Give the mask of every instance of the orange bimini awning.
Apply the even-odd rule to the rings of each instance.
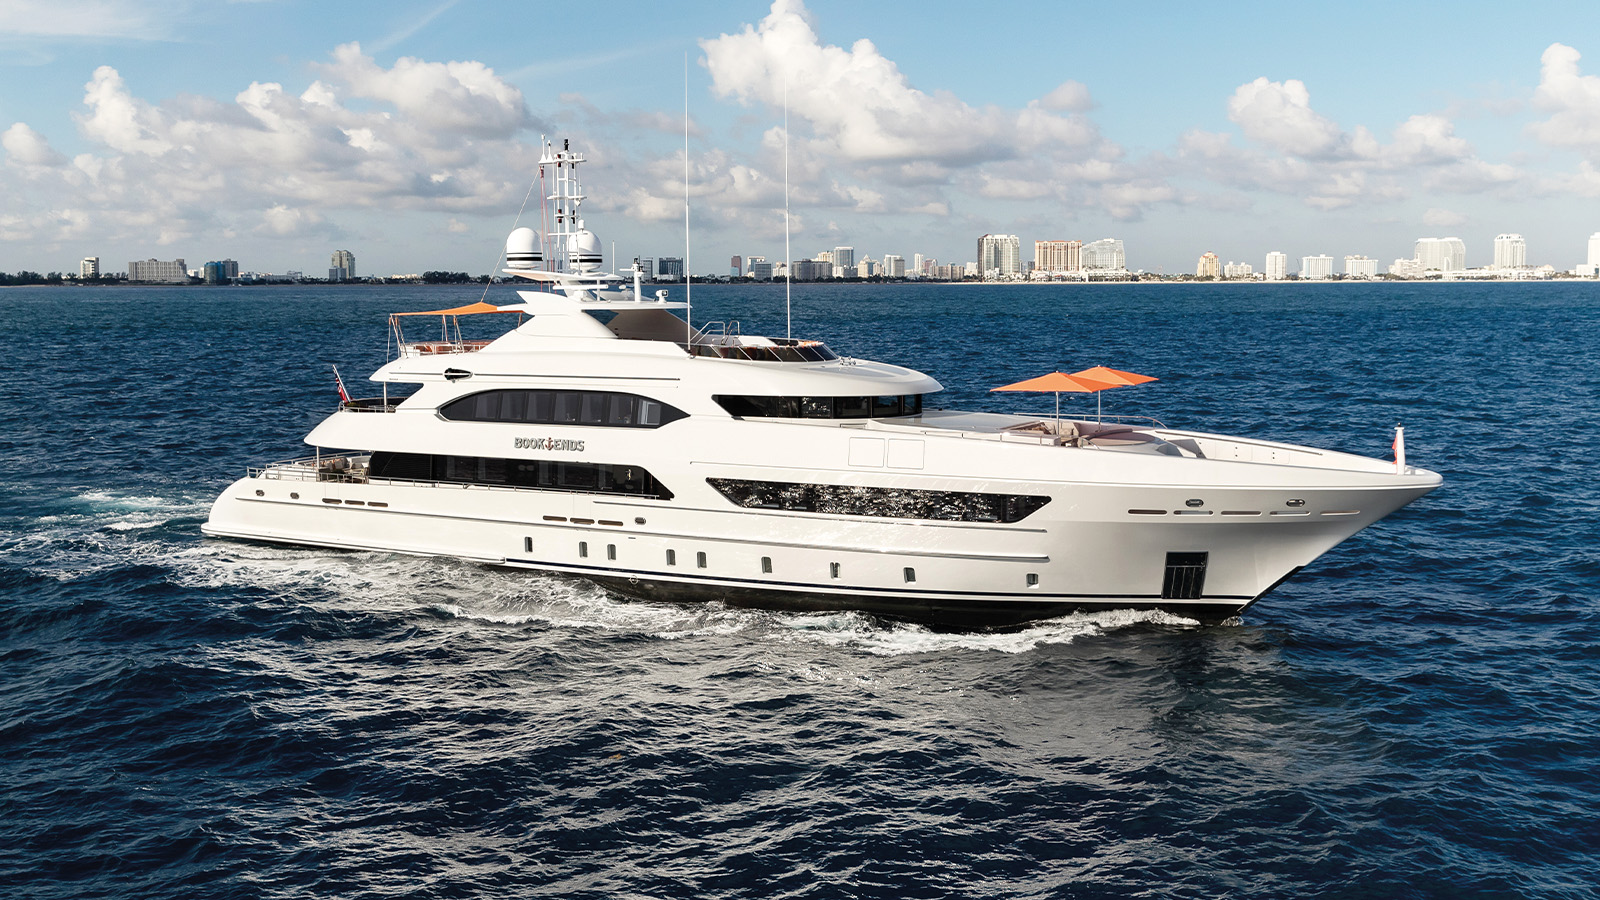
[[[503,309],[480,300],[472,304],[449,309],[426,311],[392,313],[391,316],[429,316],[433,315],[448,316],[454,316],[490,313],[517,313],[521,310],[509,309]]]

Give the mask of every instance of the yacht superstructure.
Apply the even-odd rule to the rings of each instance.
[[[1328,549],[1442,483],[1436,473],[1397,463],[1300,446],[1142,425],[940,410],[928,402],[941,385],[924,373],[889,364],[841,358],[820,342],[690,328],[664,293],[643,297],[636,264],[633,285],[598,271],[597,245],[576,214],[582,195],[573,170],[583,158],[547,143],[544,163],[560,172],[544,237],[521,228],[507,240],[507,272],[551,288],[518,292],[521,303],[428,311],[450,322],[466,315],[517,314],[519,323],[494,341],[467,341],[447,329],[441,341],[406,341],[400,314],[391,318],[399,350],[372,380],[417,385],[409,397],[347,400],[304,439],[313,447],[348,449],[253,469],[220,495],[203,530],[211,536],[444,556],[582,576],[634,597],[812,609],[854,609],[953,626],[1004,624],[1098,608],[1159,608],[1208,622],[1234,616]]]

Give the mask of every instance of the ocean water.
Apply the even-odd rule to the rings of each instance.
[[[385,312],[468,303],[482,288],[12,289],[0,291],[0,335],[9,351],[0,400],[0,889],[7,898],[835,898],[1345,897],[1592,898],[1600,893],[1600,466],[1600,284],[1555,284],[797,288],[794,330],[847,354],[913,364],[943,381],[950,405],[1046,408],[1050,400],[986,392],[1021,377],[1100,364],[1157,375],[1160,382],[1105,394],[1106,413],[1154,415],[1171,426],[1241,433],[1387,457],[1392,425],[1406,424],[1410,461],[1444,473],[1446,486],[1339,547],[1232,624],[1207,628],[1168,616],[1126,613],[1066,617],[1003,633],[940,633],[854,614],[795,614],[623,601],[581,581],[394,555],[280,548],[202,538],[209,501],[248,465],[302,454],[301,437],[334,406],[331,364],[360,392],[385,355]],[[782,290],[703,286],[694,291],[696,321],[739,319],[746,333],[784,331]]]

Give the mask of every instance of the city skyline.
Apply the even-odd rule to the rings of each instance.
[[[0,64],[10,72],[0,98],[0,270],[74,271],[80,259],[235,258],[254,271],[318,270],[332,246],[354,249],[368,272],[489,271],[528,191],[541,134],[573,140],[593,161],[585,171],[588,222],[610,257],[682,255],[684,64],[690,109],[691,272],[718,272],[728,256],[783,245],[783,100],[787,83],[794,241],[967,263],[982,233],[1086,242],[1114,234],[1131,246],[1135,270],[1189,272],[1202,251],[1258,263],[1273,249],[1289,257],[1367,255],[1385,268],[1421,235],[1463,235],[1471,266],[1489,265],[1495,235],[1522,234],[1529,265],[1579,266],[1600,216],[1600,41],[1590,40],[1581,3],[1543,4],[1514,33],[1478,27],[1499,8],[1467,3],[1420,41],[1400,27],[1362,32],[1359,67],[1344,40],[1301,40],[1257,30],[1175,21],[1156,10],[1122,10],[1111,22],[1044,3],[1020,3],[1012,13],[1030,29],[963,30],[921,5],[891,1],[867,13],[839,0],[658,7],[624,2],[600,50],[580,44],[547,59],[549,47],[499,33],[529,12],[505,2],[318,6],[297,1],[212,5],[181,1],[158,13],[130,0],[15,0],[0,9]],[[1126,53],[1126,41],[1059,41],[1086,23],[1125,34],[1142,52]],[[1354,17],[1404,18],[1406,6],[1342,5]],[[1275,6],[1243,4],[1234,17],[1265,22]]]

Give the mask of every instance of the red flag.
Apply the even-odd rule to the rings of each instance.
[[[337,389],[342,403],[349,403],[351,399],[341,378],[336,365],[331,368],[333,368]]]

